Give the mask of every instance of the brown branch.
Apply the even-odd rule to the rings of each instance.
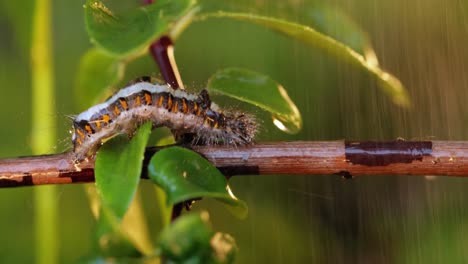
[[[282,142],[260,143],[250,146],[239,147],[221,146],[195,146],[191,148],[205,157],[217,167],[226,175],[256,175],[279,174],[328,175],[356,176],[365,175],[429,175],[468,176],[468,142],[435,141],[413,142],[408,141],[366,142],[324,141],[326,142]],[[81,171],[77,171],[72,162],[69,153],[52,155],[24,157],[0,160],[0,187],[9,187],[48,184],[62,184],[94,181],[94,165],[92,161],[80,163]],[[145,163],[160,148],[148,148],[145,156]]]

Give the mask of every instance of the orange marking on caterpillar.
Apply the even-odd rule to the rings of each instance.
[[[93,134],[93,131],[90,125],[88,124],[85,125],[85,129],[89,134]]]
[[[215,122],[213,121],[215,120],[209,117],[205,117],[205,124],[207,124],[211,126],[211,123]]]
[[[182,98],[183,113],[188,113],[188,107],[187,100],[184,98]]]
[[[178,111],[178,102],[176,99],[172,107],[172,112],[177,113]]]
[[[117,114],[117,117],[120,113],[120,111],[117,105],[114,106],[114,111],[113,111],[116,116]]]
[[[102,114],[102,121],[106,123],[110,123],[109,122],[111,119],[109,115],[108,114],[104,114],[103,116]]]
[[[161,107],[163,103],[163,101],[164,99],[162,95],[158,97],[160,98],[159,99],[157,105],[159,107]]]
[[[83,132],[79,129],[76,129],[76,133],[80,136],[78,137],[84,138],[85,136]]]
[[[135,101],[134,106],[139,107],[137,106],[141,106],[141,99],[139,95],[137,95],[135,99]]]
[[[144,93],[146,104],[148,105],[152,105],[152,98],[150,93],[146,93],[146,92]]]
[[[128,110],[128,105],[125,99],[121,98],[120,97],[119,101],[124,110]]]
[[[173,102],[172,97],[169,93],[167,103],[167,108],[168,110],[172,108],[172,104]]]

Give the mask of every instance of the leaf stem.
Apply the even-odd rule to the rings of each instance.
[[[174,54],[174,48],[172,40],[167,36],[163,36],[157,40],[157,41],[150,45],[150,51],[154,59],[158,65],[162,76],[167,83],[170,84],[173,89],[184,89],[183,83],[178,70],[175,59]]]
[[[171,220],[171,222],[174,222],[181,214],[184,207],[184,204],[182,203],[178,203],[174,205],[172,209]]]

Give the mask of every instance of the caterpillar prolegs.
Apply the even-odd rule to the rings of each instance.
[[[211,101],[207,91],[203,90],[197,95],[181,90],[174,90],[168,85],[159,84],[150,77],[141,77],[130,85],[123,88],[104,102],[94,106],[78,115],[73,122],[73,133],[72,138],[74,150],[74,161],[78,162],[94,155],[104,140],[120,133],[125,133],[131,136],[140,124],[150,121],[154,124],[152,128],[166,126],[178,135],[193,134],[193,141],[205,144],[218,144],[243,145],[252,143],[254,137],[257,131],[257,123],[252,115],[236,112],[224,111]]]

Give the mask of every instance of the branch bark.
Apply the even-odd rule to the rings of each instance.
[[[226,176],[245,175],[291,174],[314,175],[340,175],[346,177],[366,175],[429,175],[452,176],[468,176],[468,142],[454,141],[413,141],[361,142],[325,141],[323,142],[267,142],[249,146],[238,147],[226,146],[192,146],[191,148],[206,158],[222,171]],[[8,187],[51,184],[64,184],[94,181],[94,161],[83,162],[79,166],[81,170],[77,170],[71,160],[70,152],[52,155],[34,156],[0,160],[0,187]],[[152,155],[161,148],[147,148],[144,164],[149,160]],[[145,171],[141,177],[146,178]]]

